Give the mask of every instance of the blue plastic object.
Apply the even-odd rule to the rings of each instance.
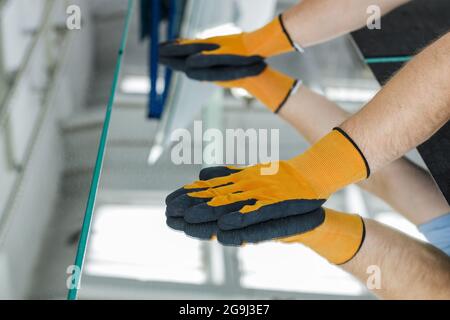
[[[151,85],[148,108],[148,118],[155,118],[159,119],[161,117],[166,99],[168,95],[172,75],[172,71],[168,69],[164,69],[164,88],[162,92],[158,92],[158,80],[160,72],[159,61],[159,52],[161,13],[161,0],[152,0],[151,5],[151,22],[149,59],[150,73],[150,83]],[[170,0],[169,3],[168,28],[167,32],[168,38],[167,40],[171,40],[175,38],[176,34],[176,24],[177,0]]]

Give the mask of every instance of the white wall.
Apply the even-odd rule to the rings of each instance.
[[[33,283],[40,276],[34,272],[42,251],[42,246],[59,193],[60,179],[64,166],[64,151],[59,121],[79,111],[83,105],[88,86],[92,60],[92,44],[88,0],[69,1],[78,4],[82,7],[83,23],[81,31],[72,31],[68,54],[65,58],[64,67],[56,83],[56,93],[50,103],[38,132],[21,130],[26,127],[37,128],[35,118],[27,117],[32,109],[39,115],[44,108],[41,98],[33,96],[33,84],[41,88],[36,90],[41,93],[43,88],[47,89],[45,73],[33,72],[27,73],[21,82],[18,101],[13,101],[13,136],[12,145],[17,163],[25,165],[12,176],[23,176],[18,190],[11,199],[13,204],[10,210],[1,212],[9,217],[2,227],[0,237],[0,298],[26,298]],[[27,14],[36,15],[37,10],[22,10],[10,19],[10,25],[17,25],[16,33],[20,34],[29,29],[31,20],[26,17]],[[36,54],[30,65],[30,70],[39,70],[39,65],[45,63],[51,45],[47,41],[42,54]],[[55,4],[59,7],[53,12],[51,19],[65,21],[65,2],[57,0]],[[22,162],[21,156],[27,153],[30,141],[35,141],[28,162]],[[7,57],[24,58],[17,53],[22,50],[19,45],[12,48],[16,51],[8,51]],[[22,59],[8,63],[9,70],[16,70]],[[9,0],[6,4],[15,7],[18,3],[24,5],[24,0]],[[6,151],[3,147],[0,151],[0,159],[5,159]],[[61,57],[63,52],[57,52],[57,57]],[[1,136],[3,142],[9,137]],[[38,1],[32,5],[39,7]],[[28,125],[25,121],[31,121]]]

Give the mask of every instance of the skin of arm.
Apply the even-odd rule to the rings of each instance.
[[[370,266],[375,266],[379,267],[380,287],[370,289],[377,296],[384,299],[450,299],[450,258],[437,249],[430,245],[412,238],[387,226],[369,219],[365,219],[366,235],[364,242],[356,256],[341,267],[364,283],[368,282]]]
[[[368,179],[359,183],[359,186],[384,200],[392,207],[416,225],[421,224],[439,216],[450,212],[450,208],[429,173],[405,158],[400,158],[375,173]],[[278,114],[289,123],[307,140],[312,144],[319,140],[333,128],[345,121],[350,115],[333,102],[301,85],[297,92],[289,98]],[[421,196],[411,197],[412,194]]]
[[[419,241],[389,227],[369,219],[365,219],[366,235],[361,249],[353,259],[340,267],[359,279],[362,283],[366,283],[369,277],[368,266],[378,266],[380,271],[380,288],[370,288],[376,296],[386,299],[450,299],[450,259],[444,254],[430,245]],[[383,199],[397,211],[415,224],[420,224],[446,213],[450,212],[450,208],[429,173],[405,158],[400,158],[381,169],[366,180],[359,183],[359,186]],[[295,94],[291,96],[278,114],[300,132],[310,143],[314,143],[350,116],[347,112],[341,109],[338,105],[303,86]]]
[[[367,12],[368,7],[374,5],[379,7],[383,15],[404,4],[411,0],[308,0],[303,0],[303,1],[289,9],[283,13],[283,22],[289,34],[294,41],[304,47],[311,46],[331,39],[358,29],[366,25],[369,15]]]
[[[292,124],[311,142],[318,139],[339,122],[344,121],[341,127],[354,139],[365,155],[374,174],[370,179],[362,183],[363,187],[382,197],[396,209],[416,224],[427,221],[448,211],[448,206],[428,174],[405,159],[394,160],[427,139],[450,119],[450,60],[448,59],[450,50],[450,34],[447,34],[425,50],[395,76],[365,108],[356,115],[345,121],[347,114],[325,99],[304,88],[289,99],[279,114]],[[342,267],[364,283],[368,278],[367,268],[372,265],[379,266],[381,273],[381,287],[372,291],[379,297],[389,299],[401,298],[405,299],[450,299],[450,259],[444,254],[430,245],[420,242],[375,221],[366,218],[366,237],[360,250],[356,256]],[[319,112],[313,108],[307,105],[321,106]],[[303,112],[298,111],[303,106]],[[326,40],[325,36],[319,41]]]
[[[340,126],[352,138],[362,151],[368,162],[372,172],[376,172],[408,151],[427,140],[450,119],[450,32],[442,37],[419,54],[388,82],[384,87],[366,106]]]
[[[304,88],[287,101],[280,114],[311,142],[316,141],[332,128],[342,122],[341,126],[355,141],[365,155],[374,174],[371,178],[359,185],[384,199],[414,223],[419,224],[448,212],[448,206],[428,174],[404,158],[394,161],[406,152],[424,141],[450,119],[450,108],[450,35],[446,35],[424,51],[395,76],[365,108],[356,115],[345,121],[348,115],[334,104]],[[360,250],[354,258],[341,267],[355,276],[364,283],[368,278],[367,268],[372,265],[379,266],[381,273],[381,287],[372,291],[379,297],[389,299],[399,298],[408,299],[450,299],[450,258],[430,245],[411,238],[404,234],[372,220],[365,219],[366,237]],[[320,43],[363,26],[367,19],[366,11],[369,5],[378,5],[384,14],[409,1],[406,0],[355,1],[350,0],[305,0],[282,15],[287,31],[295,41],[305,47]]]

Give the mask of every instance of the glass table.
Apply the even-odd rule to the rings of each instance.
[[[303,246],[289,246],[270,242],[236,248],[222,246],[212,241],[201,241],[189,238],[168,228],[165,222],[165,195],[196,178],[203,164],[176,164],[173,160],[173,133],[183,128],[193,136],[190,150],[194,155],[206,144],[194,123],[221,131],[240,128],[272,129],[279,130],[280,158],[288,158],[305,150],[309,146],[297,132],[240,90],[222,90],[213,85],[192,81],[180,74],[175,74],[170,83],[169,96],[161,119],[147,119],[148,81],[146,61],[135,57],[147,55],[147,44],[136,42],[137,35],[129,32],[137,32],[138,18],[136,3],[130,0],[110,96],[107,108],[76,258],[68,298],[143,299],[235,299],[270,298],[321,299],[366,298],[372,297],[360,283]],[[271,59],[269,63],[279,69],[303,80],[304,85],[324,95],[350,112],[355,112],[379,90],[379,85],[359,54],[350,37],[344,37],[309,49],[302,55],[294,53]],[[334,195],[326,204],[336,209],[356,212],[382,220],[387,218],[390,223],[408,231],[413,230],[409,224],[397,216],[381,201],[363,192],[355,186],[351,186]],[[183,36],[195,36],[203,27],[201,22],[184,22]],[[229,21],[207,21],[210,32],[234,22],[231,17]],[[197,5],[203,7],[201,16],[209,17],[208,8],[203,1],[194,0],[185,15]]]

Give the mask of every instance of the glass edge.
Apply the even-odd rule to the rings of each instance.
[[[112,109],[121,69],[123,57],[127,41],[135,0],[128,0],[127,13],[125,20],[122,36],[115,68],[114,77],[112,83],[110,95],[105,114],[104,122],[100,138],[97,156],[93,173],[82,226],[80,237],[78,244],[77,251],[71,277],[71,287],[68,289],[67,300],[76,300],[78,296],[85,257],[88,241],[95,204],[104,158],[111,117]]]

